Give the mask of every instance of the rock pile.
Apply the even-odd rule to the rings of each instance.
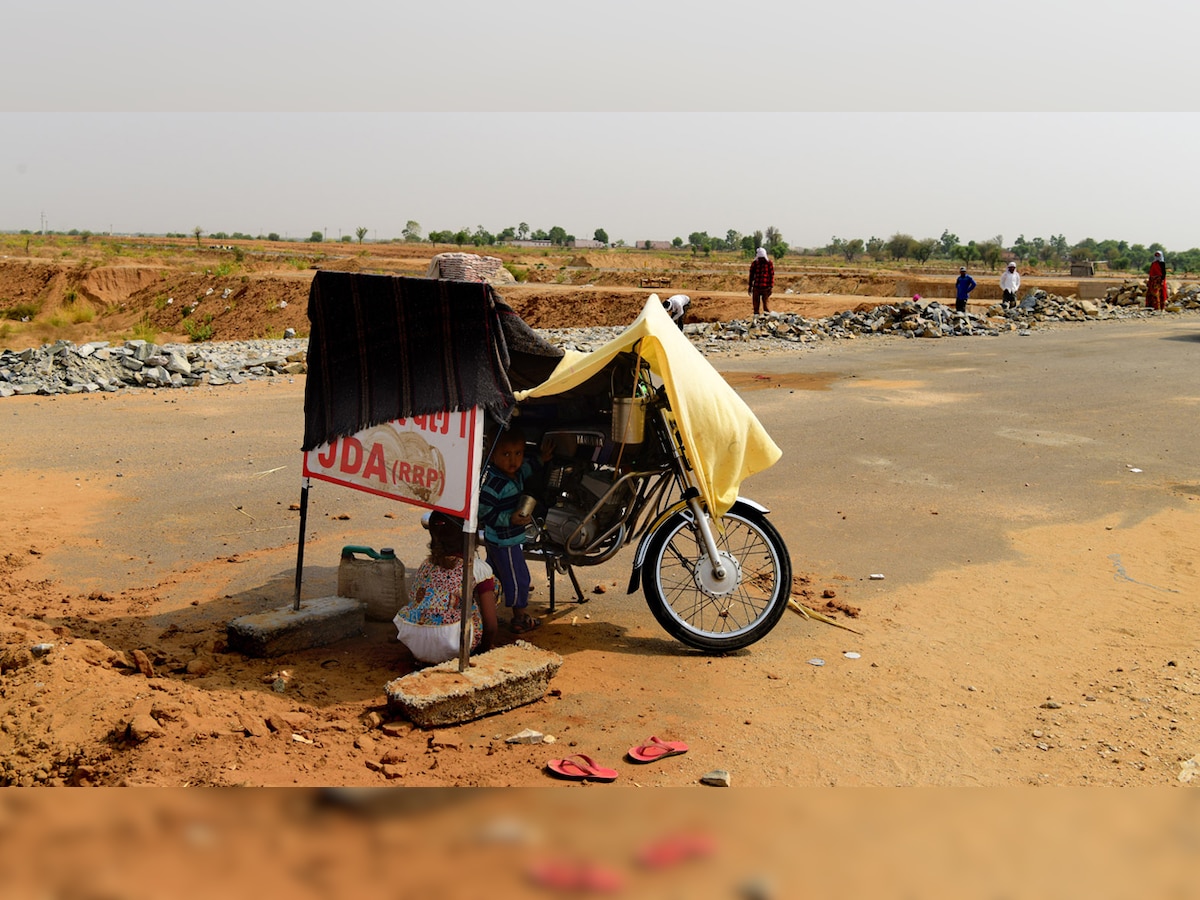
[[[100,341],[78,346],[66,341],[22,351],[0,351],[0,396],[114,391],[130,387],[168,388],[206,384],[211,386],[306,373],[307,339],[294,339],[157,345],[135,339],[117,347]],[[997,335],[1003,332],[1029,333],[1031,329],[1054,323],[1151,317],[1154,313],[1122,293],[1128,287],[1145,287],[1130,281],[1100,301],[1057,296],[1040,289],[1028,292],[1015,309],[991,305],[984,313],[959,313],[935,300],[917,299],[871,307],[866,304],[823,318],[809,319],[795,313],[772,313],[748,319],[686,325],[685,332],[702,350],[718,351],[743,343],[759,349],[865,336],[888,335],[915,338]],[[540,330],[545,339],[566,349],[588,352],[604,344],[624,330],[616,326]],[[1200,284],[1184,284],[1173,295],[1169,311],[1200,310]]]
[[[515,277],[504,267],[502,259],[459,252],[449,252],[435,255],[430,263],[425,277],[474,282],[485,281],[494,285],[511,284],[515,283]]]
[[[157,345],[143,340],[132,340],[116,346],[102,340],[77,346],[64,339],[37,349],[0,351],[0,398],[21,394],[65,394],[102,391],[113,392],[128,387],[170,388],[208,384],[214,386],[263,378],[300,374],[306,372],[307,339]]]
[[[1145,306],[1145,294],[1146,282],[1139,280],[1126,280],[1121,285],[1111,287],[1106,291],[1105,302],[1111,305],[1124,307],[1135,306]],[[1172,291],[1168,281],[1168,308],[1175,306],[1181,309],[1200,309],[1200,283],[1183,283]]]
[[[749,319],[688,327],[713,342],[773,339],[796,343],[872,335],[889,334],[912,338],[938,338],[956,336],[996,335],[1006,331],[1026,332],[1042,323],[1064,322],[1119,318],[1139,318],[1152,314],[1143,307],[1111,305],[1107,303],[1050,294],[1042,289],[1029,292],[1015,308],[1005,309],[995,303],[983,313],[959,313],[935,300],[917,299],[873,307],[862,304],[857,308],[819,319],[809,319],[793,313],[773,313]],[[1200,308],[1200,286],[1192,286],[1195,305],[1181,308]]]

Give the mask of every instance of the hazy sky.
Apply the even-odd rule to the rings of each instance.
[[[397,237],[409,218],[429,229],[560,225],[581,238],[600,228],[626,241],[777,227],[792,245],[822,245],[832,237],[938,236],[947,227],[965,240],[1018,236],[1113,237],[1183,249],[1198,245],[1200,106],[1188,36],[1200,25],[1200,5],[1188,0],[1017,0],[976,10],[942,0],[809,5],[801,2],[659,4],[618,0],[588,10],[537,0],[420,5],[374,0],[215,0],[187,6],[142,0],[41,0],[5,11],[0,50],[0,229],[68,230],[277,232],[295,237],[325,229],[332,240],[363,225],[377,238]]]

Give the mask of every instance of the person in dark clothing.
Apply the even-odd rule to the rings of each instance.
[[[752,298],[754,316],[758,315],[761,302],[762,313],[769,313],[768,301],[773,289],[774,273],[774,266],[767,253],[765,248],[759,247],[750,267],[749,276],[748,292]]]
[[[977,284],[974,279],[969,276],[965,267],[960,267],[960,273],[956,283],[956,311],[962,313],[967,312],[967,303],[970,293],[976,288]]]

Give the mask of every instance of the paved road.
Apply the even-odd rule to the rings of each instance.
[[[928,340],[874,339],[829,343],[791,355],[746,354],[715,360],[718,369],[772,386],[743,393],[785,452],[780,464],[746,482],[744,493],[770,506],[799,569],[859,578],[879,571],[892,580],[918,580],[943,567],[1000,557],[1009,552],[1005,533],[1016,527],[1112,515],[1127,523],[1200,494],[1200,466],[1194,450],[1200,389],[1200,320],[1176,318],[1070,326],[1019,337]],[[81,485],[70,502],[97,502],[83,547],[41,548],[57,570],[89,587],[139,585],[194,562],[296,545],[300,440],[302,428],[303,378],[209,389],[48,398],[11,398],[0,404],[0,477],[12,487],[29,471],[43,484]],[[316,542],[409,546],[423,542],[410,508],[317,482],[312,492],[309,535]],[[600,573],[624,583],[626,561],[622,555]],[[308,558],[318,569],[331,561],[317,548]]]

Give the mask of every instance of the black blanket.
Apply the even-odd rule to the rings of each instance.
[[[507,422],[514,406],[508,334],[520,348],[520,372],[514,370],[519,389],[542,381],[563,353],[540,338],[506,306],[489,284],[457,281],[318,271],[309,290],[308,316],[311,322],[305,402],[304,451],[388,420],[445,411],[462,411],[478,405],[499,423]]]

